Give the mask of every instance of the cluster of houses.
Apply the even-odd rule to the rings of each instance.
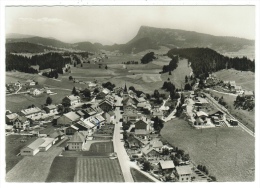
[[[123,112],[122,117],[123,124],[128,124],[130,125],[126,132],[129,136],[125,141],[125,145],[127,149],[127,152],[130,157],[130,160],[136,160],[140,158],[143,158],[151,164],[152,166],[151,174],[157,178],[163,178],[169,176],[172,178],[176,178],[180,181],[186,182],[191,181],[192,173],[192,168],[189,164],[181,166],[175,167],[173,160],[171,160],[169,156],[163,155],[163,151],[166,149],[170,151],[174,149],[171,146],[164,144],[154,130],[153,126],[154,122],[150,119],[156,116],[162,119],[162,115],[158,116],[160,114],[158,109],[151,106],[148,100],[147,100],[142,96],[138,98],[131,90],[127,91],[126,85],[122,93],[123,100],[122,101],[124,114]],[[147,108],[152,112],[149,116],[142,113],[143,108]]]
[[[209,76],[205,81],[205,86],[208,87],[217,86],[217,85],[222,87],[225,90],[234,93],[238,94],[247,98],[254,98],[254,93],[253,91],[243,90],[242,87],[237,85],[235,81],[231,81],[227,80],[226,81],[222,81],[219,79],[217,79],[215,74],[209,74]]]
[[[234,126],[238,125],[238,124],[237,120],[231,119],[233,120],[227,119],[225,113],[220,110],[217,109],[213,106],[205,99],[205,95],[204,94],[191,92],[191,94],[187,97],[186,98],[186,104],[188,101],[188,104],[182,105],[187,109],[188,109],[187,105],[190,105],[191,110],[190,114],[188,113],[190,117],[192,125],[196,128],[208,128],[213,127],[230,126]]]

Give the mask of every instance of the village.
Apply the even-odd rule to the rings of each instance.
[[[81,89],[73,88],[72,94],[63,98],[61,104],[52,104],[51,95],[55,94],[47,87],[41,87],[33,80],[28,80],[24,83],[16,82],[5,85],[12,94],[25,93],[35,96],[45,93],[49,96],[42,108],[37,107],[33,105],[18,112],[12,112],[6,109],[6,135],[23,135],[25,139],[20,142],[25,142],[27,137],[33,137],[37,138],[31,143],[20,149],[18,156],[32,156],[36,155],[40,152],[47,152],[54,145],[61,145],[63,149],[59,156],[74,155],[78,152],[87,152],[93,143],[102,142],[113,142],[114,147],[114,151],[109,154],[110,159],[119,158],[120,168],[135,168],[155,181],[178,181],[182,182],[199,181],[214,181],[215,177],[211,177],[205,167],[200,169],[190,158],[189,154],[175,146],[171,145],[161,138],[160,131],[164,123],[174,118],[178,107],[185,114],[191,126],[197,129],[224,127],[234,127],[238,126],[238,121],[213,104],[209,96],[196,88],[198,84],[195,85],[192,91],[179,91],[180,96],[176,101],[176,107],[170,111],[165,105],[169,98],[165,99],[160,105],[154,103],[154,97],[148,98],[144,92],[138,97],[135,91],[127,88],[126,84],[121,87],[115,87],[115,85],[109,82],[101,84],[96,81],[83,83],[87,85],[85,89]],[[123,145],[118,147],[123,147],[126,152],[120,154],[116,145],[123,140]],[[229,81],[222,87],[234,92],[234,88]],[[211,74],[205,83],[217,80]],[[237,93],[244,96],[249,94],[246,90],[242,94],[240,89]],[[127,161],[122,161],[122,155],[127,155]],[[125,166],[125,162],[130,164]]]

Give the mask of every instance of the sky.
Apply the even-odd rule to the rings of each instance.
[[[34,35],[44,37],[51,37],[69,43],[86,41],[95,42],[99,42],[103,44],[120,44],[128,42],[135,36],[142,25],[161,28],[165,28],[180,29],[189,31],[193,31],[220,36],[231,36],[250,39],[255,39],[255,6],[49,6],[39,7],[5,7],[5,22],[6,20],[5,29],[6,33],[16,33]]]

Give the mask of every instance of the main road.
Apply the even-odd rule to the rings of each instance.
[[[238,122],[238,124],[241,128],[252,136],[255,137],[255,135],[253,131],[252,131],[248,128],[242,123],[239,121],[233,116],[232,116],[228,110],[219,104],[218,104],[216,100],[214,99],[208,94],[204,92],[204,93],[207,97],[209,102],[211,102],[211,104],[213,104],[217,109],[221,109],[223,111],[233,119],[236,119]]]
[[[130,169],[130,161],[126,151],[124,147],[123,136],[121,128],[122,126],[122,122],[120,122],[120,120],[122,117],[121,110],[120,112],[120,107],[116,107],[115,111],[115,122],[114,133],[113,138],[114,150],[117,154],[121,168],[124,178],[125,182],[134,182]],[[122,98],[117,96],[115,96],[118,103],[120,103],[121,100],[122,102]]]

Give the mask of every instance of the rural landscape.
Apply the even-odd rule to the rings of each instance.
[[[89,41],[67,42],[55,38],[15,32],[6,33],[5,52],[5,159],[5,182],[173,182],[255,182],[255,40],[232,36],[225,36],[178,29],[178,25],[166,28],[142,25],[135,32],[135,36],[124,43],[103,44]]]

